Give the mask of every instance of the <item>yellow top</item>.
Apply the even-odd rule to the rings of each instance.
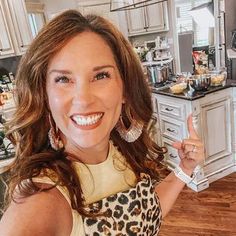
[[[134,186],[137,182],[136,178],[134,174],[130,168],[126,163],[124,158],[114,145],[110,141],[109,149],[109,153],[107,159],[103,162],[95,165],[87,164],[86,165],[78,162],[73,163],[80,179],[81,185],[85,200],[87,204],[92,203],[119,192],[122,192],[129,189]],[[71,236],[83,236],[85,235],[82,218],[78,213],[78,212],[72,209],[73,221],[73,226]],[[46,177],[40,177],[32,179],[36,182],[51,184],[55,184],[50,178]],[[67,190],[61,186],[55,186],[63,195],[70,205],[71,204]]]

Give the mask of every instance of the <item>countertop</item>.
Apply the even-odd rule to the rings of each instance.
[[[207,95],[208,94],[225,89],[231,87],[236,87],[236,80],[227,80],[226,85],[223,86],[209,87],[207,91],[195,91],[192,95],[192,96],[189,95],[187,90],[180,94],[173,94],[169,88],[165,88],[161,89],[159,88],[158,90],[153,87],[151,88],[153,93],[160,94],[164,95],[178,98],[192,101],[203,97]]]

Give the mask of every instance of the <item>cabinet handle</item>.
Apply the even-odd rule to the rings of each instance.
[[[177,156],[172,154],[171,152],[169,156],[172,158],[177,158]]]
[[[176,131],[174,129],[168,128],[167,127],[167,131],[174,133]]]
[[[165,110],[168,111],[173,111],[173,109],[171,108],[166,107]]]

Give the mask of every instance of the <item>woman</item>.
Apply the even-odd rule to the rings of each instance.
[[[141,66],[131,46],[118,30],[103,18],[93,15],[83,16],[77,11],[69,10],[54,18],[38,35],[21,61],[17,77],[17,111],[9,127],[9,136],[16,147],[16,159],[12,167],[8,198],[9,204],[0,224],[0,235],[140,235],[157,235],[160,227],[161,218],[167,214],[185,184],[180,174],[189,179],[195,167],[204,157],[202,144],[194,130],[190,116],[188,122],[190,138],[175,144],[182,159],[179,172],[171,173],[161,183],[157,184],[160,179],[157,169],[165,151],[150,140],[146,129],[152,114],[151,99],[149,89],[144,80]]]

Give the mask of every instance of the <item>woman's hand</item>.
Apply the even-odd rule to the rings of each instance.
[[[181,167],[186,173],[191,175],[191,174],[197,165],[199,164],[204,160],[205,156],[205,150],[203,142],[200,139],[198,135],[193,126],[192,116],[190,115],[187,120],[187,125],[189,133],[189,138],[187,139],[182,140],[182,142],[175,142],[172,144],[174,148],[176,148],[178,151],[179,156],[181,159],[180,165]]]

